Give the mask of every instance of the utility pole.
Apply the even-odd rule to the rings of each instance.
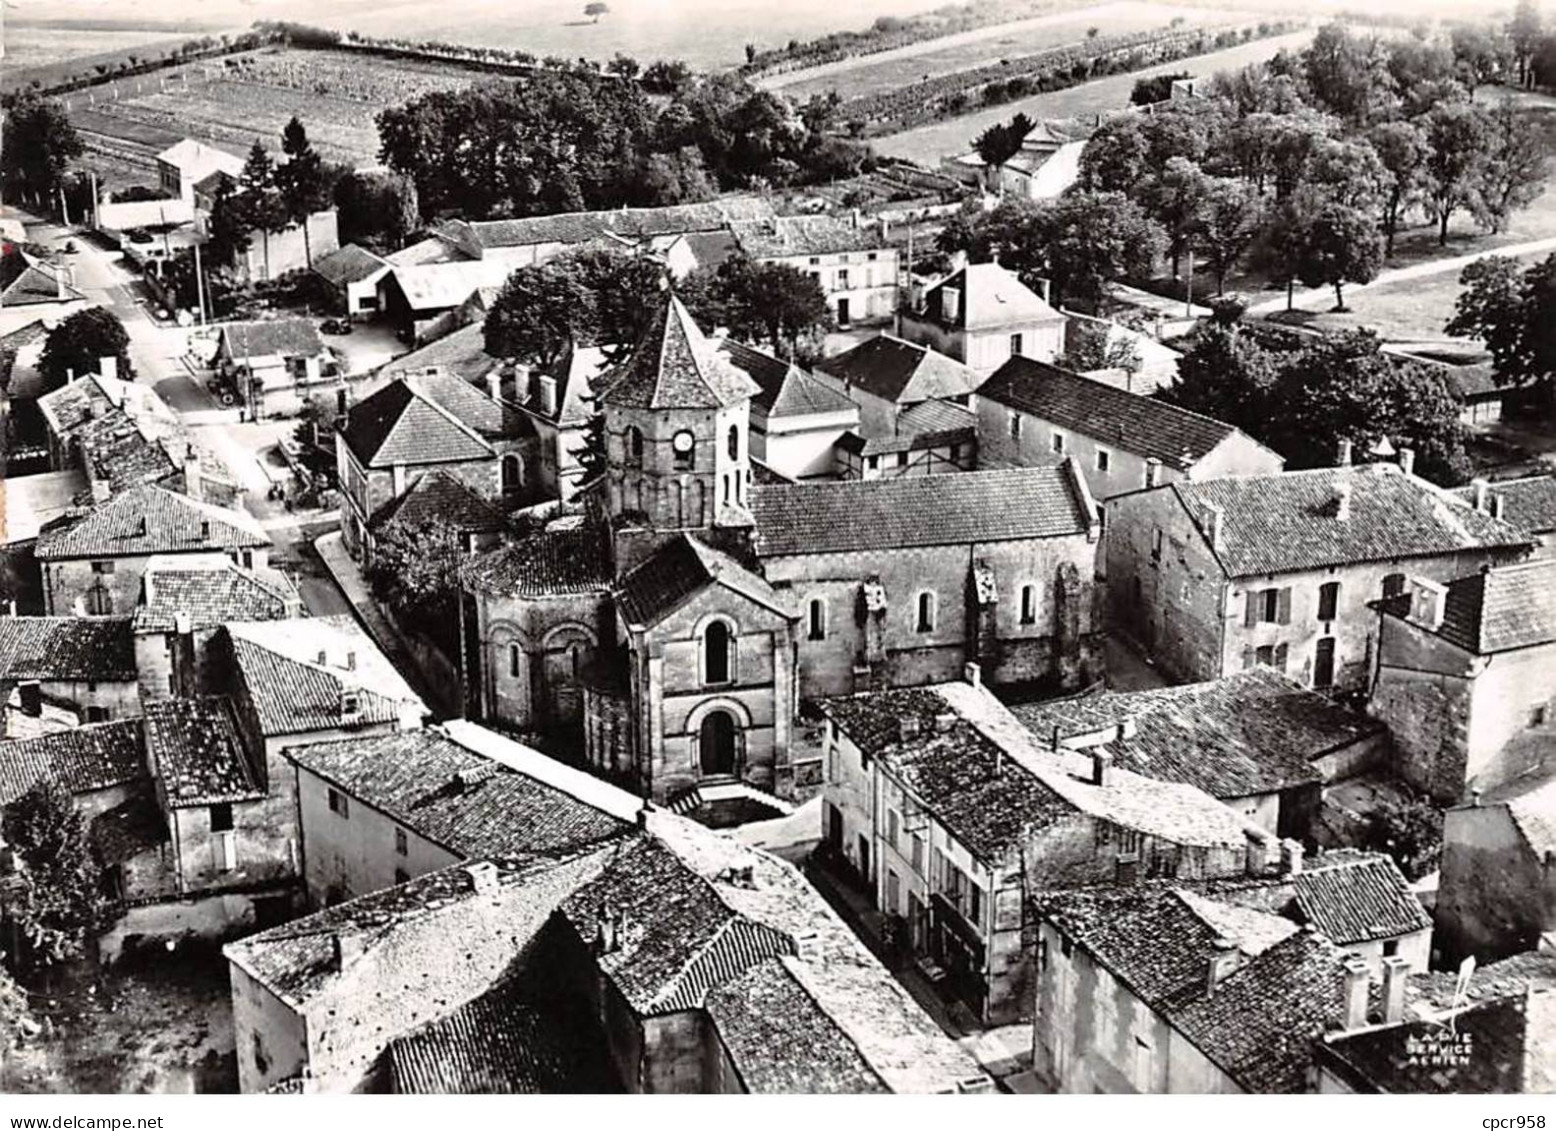
[[[1186,308],[1185,315],[1188,319],[1193,317],[1193,291],[1194,269],[1194,252],[1191,244],[1187,250],[1186,295]]]
[[[203,276],[201,254],[201,246],[198,240],[194,244],[194,260],[198,301],[202,330],[207,326],[205,292],[203,282]]]

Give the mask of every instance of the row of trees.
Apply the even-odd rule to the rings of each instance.
[[[1263,340],[1240,321],[1241,306],[1222,299],[1216,318],[1198,328],[1193,344],[1181,360],[1175,385],[1159,394],[1168,401],[1237,426],[1283,455],[1292,470],[1332,465],[1337,440],[1349,439],[1360,453],[1384,437],[1415,450],[1418,473],[1446,487],[1466,481],[1470,472],[1459,408],[1443,370],[1400,361],[1381,352],[1379,338],[1367,331]]]
[[[1343,305],[1342,284],[1372,279],[1410,215],[1418,211],[1436,223],[1440,243],[1446,243],[1451,218],[1465,212],[1494,232],[1542,191],[1546,166],[1544,141],[1529,118],[1507,101],[1490,108],[1472,101],[1471,91],[1508,69],[1511,52],[1491,32],[1460,28],[1448,39],[1407,38],[1389,41],[1357,37],[1339,24],[1322,28],[1307,51],[1213,78],[1201,88],[1206,97],[1161,105],[1150,115],[1123,115],[1104,123],[1087,145],[1081,159],[1081,185],[1087,192],[1122,192],[1161,228],[1175,276],[1190,249],[1215,273],[1219,286],[1248,259],[1278,282],[1334,286]]]
[[[215,263],[230,264],[252,246],[252,232],[260,232],[268,270],[269,236],[301,224],[305,242],[305,258],[311,266],[311,244],[307,218],[329,205],[334,183],[345,171],[325,163],[309,141],[304,125],[294,116],[282,131],[282,151],[287,160],[275,164],[262,142],[254,142],[238,180],[223,177],[215,193],[210,216],[210,254]]]
[[[382,161],[414,182],[423,216],[454,209],[472,218],[532,215],[628,205],[651,206],[706,200],[719,190],[806,182],[853,175],[872,161],[868,148],[827,133],[835,101],[817,98],[798,111],[780,96],[752,88],[736,74],[687,78],[663,109],[657,109],[640,85],[582,70],[536,73],[518,81],[483,84],[457,91],[433,92],[378,115]]]

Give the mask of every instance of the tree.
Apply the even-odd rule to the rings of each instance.
[[[1258,436],[1268,424],[1268,405],[1278,377],[1278,365],[1273,355],[1255,340],[1233,319],[1227,322],[1219,319],[1201,325],[1194,333],[1192,345],[1181,357],[1173,384],[1158,394],[1162,399],[1186,409],[1208,415]]]
[[[767,345],[777,355],[793,358],[801,352],[802,341],[818,338],[833,327],[833,314],[817,281],[809,273],[785,264],[759,263],[737,254],[714,269],[695,272],[678,290],[701,326],[724,326],[734,338],[750,343]]]
[[[641,66],[636,59],[621,52],[617,52],[613,58],[607,65],[607,72],[629,81],[635,80],[641,71]]]
[[[1139,369],[1141,362],[1140,351],[1134,338],[1127,334],[1113,335],[1114,324],[1104,320],[1071,320],[1067,330],[1069,340],[1058,364],[1081,374],[1106,369],[1120,369],[1132,374]]]
[[[1479,201],[1483,218],[1493,232],[1502,232],[1513,211],[1526,208],[1544,192],[1548,162],[1541,132],[1527,115],[1518,111],[1510,99],[1504,99],[1488,116],[1488,147],[1485,153]]]
[[[1307,165],[1302,190],[1311,192],[1324,203],[1335,203],[1367,213],[1378,211],[1387,192],[1389,173],[1376,152],[1364,137],[1353,140],[1328,139],[1315,146]]]
[[[1206,264],[1217,278],[1217,294],[1224,293],[1227,276],[1237,265],[1259,234],[1263,215],[1262,202],[1257,193],[1243,181],[1231,178],[1210,178],[1207,183],[1194,241],[1201,248]]]
[[[208,227],[210,258],[217,263],[232,265],[250,249],[253,225],[247,203],[247,197],[238,190],[237,184],[232,178],[221,175],[214,195]]]
[[[1531,78],[1531,61],[1543,38],[1541,20],[1536,0],[1518,0],[1513,18],[1508,24],[1507,31],[1516,61],[1519,85],[1528,85]]]
[[[1320,28],[1303,56],[1304,73],[1315,104],[1356,125],[1364,125],[1373,113],[1385,89],[1386,71],[1375,40],[1359,40],[1343,24],[1333,23]]]
[[[91,850],[84,818],[69,790],[56,780],[46,777],[5,807],[1,822],[5,839],[25,866],[18,870],[19,885],[8,895],[7,912],[23,942],[17,961],[25,969],[48,968],[78,957],[105,920],[109,904],[103,894],[101,870]]]
[[[1436,868],[1441,855],[1442,844],[1443,812],[1424,797],[1410,797],[1400,800],[1384,800],[1368,814],[1363,835],[1365,847],[1386,853],[1393,859],[1407,879],[1414,881],[1428,874]]]
[[[1119,115],[1103,123],[1087,142],[1081,154],[1079,166],[1079,182],[1089,191],[1131,192],[1138,186],[1148,171],[1149,145],[1139,115]]]
[[[610,11],[608,4],[598,0],[594,0],[584,6],[584,15],[592,18],[593,23],[598,24],[601,17]]]
[[[1174,81],[1192,78],[1191,71],[1177,71],[1136,79],[1130,98],[1130,104],[1138,106],[1149,105],[1166,101],[1170,99]]]
[[[101,359],[108,356],[117,359],[118,374],[125,379],[131,379],[132,373],[129,352],[129,338],[121,321],[106,307],[92,307],[68,316],[48,333],[38,363],[46,391],[60,388],[73,376],[78,377],[89,372],[100,372]]]
[[[292,224],[301,225],[304,236],[306,265],[312,268],[310,220],[313,214],[321,209],[328,198],[325,189],[321,157],[313,148],[302,123],[294,115],[283,130],[283,149],[289,160],[275,168],[273,176],[285,217]]]
[[[699,202],[711,199],[716,195],[716,190],[709,177],[700,151],[694,146],[687,146],[673,152],[652,154],[648,157],[643,179],[651,204],[657,206]],[[838,144],[848,144],[838,139]]]
[[[452,524],[437,517],[413,524],[390,521],[377,533],[368,578],[376,597],[390,608],[395,615],[446,647],[454,647],[458,641],[451,639],[458,621],[459,570],[466,556],[463,533]]]
[[[1438,104],[1425,115],[1426,160],[1424,164],[1425,198],[1439,226],[1439,245],[1446,245],[1450,219],[1455,212],[1479,208],[1484,180],[1485,156],[1490,144],[1490,126],[1485,113],[1480,107],[1465,103]]]
[[[1183,157],[1171,157],[1160,171],[1142,187],[1142,201],[1149,215],[1161,225],[1167,236],[1167,249],[1174,279],[1179,276],[1181,256],[1188,249],[1192,237],[1199,229],[1209,185],[1209,179],[1195,164]]]
[[[58,102],[24,94],[5,110],[0,136],[0,174],[9,195],[14,192],[34,205],[50,204],[62,183],[69,165],[84,153],[85,148],[68,115]]]
[[[337,213],[341,244],[357,243],[388,251],[398,250],[421,224],[420,212],[415,184],[411,177],[388,171],[360,171],[347,174],[335,183],[332,194]]]
[[[494,357],[513,358],[538,369],[551,370],[579,336],[592,326],[595,296],[579,273],[564,263],[551,262],[520,268],[510,275],[482,325],[485,351]]]
[[[977,136],[974,142],[974,148],[985,165],[991,168],[998,168],[1020,152],[1025,138],[1035,127],[1035,123],[1024,114],[1019,113],[1008,123],[994,123]]]
[[[1515,259],[1491,255],[1468,265],[1459,276],[1462,290],[1456,302],[1456,313],[1444,329],[1450,335],[1481,340],[1491,353],[1498,383],[1536,388],[1550,398],[1556,378],[1556,254],[1524,270]]]
[[[1419,126],[1412,122],[1398,120],[1378,124],[1369,131],[1368,137],[1373,150],[1387,175],[1381,196],[1380,226],[1385,242],[1384,256],[1392,257],[1396,235],[1405,212],[1421,193],[1427,150],[1425,135]]]
[[[1376,277],[1382,263],[1382,245],[1376,222],[1359,209],[1338,203],[1331,203],[1320,208],[1306,226],[1302,239],[1297,271],[1298,278],[1308,287],[1333,286],[1336,297],[1335,312],[1345,311],[1342,286],[1347,282],[1364,284]]]
[[[259,230],[262,237],[266,279],[271,277],[269,254],[269,235],[285,229],[288,218],[280,197],[275,191],[276,186],[274,166],[263,145],[255,140],[239,178],[239,185],[242,198],[242,215],[252,230]]]
[[[1468,23],[1454,26],[1449,35],[1458,77],[1471,94],[1481,85],[1495,81],[1507,67],[1512,45],[1509,39],[1488,28]]]
[[[588,413],[579,445],[573,452],[581,473],[578,485],[583,486],[591,483],[605,473],[608,468],[607,442],[604,415],[594,396],[586,398]]]

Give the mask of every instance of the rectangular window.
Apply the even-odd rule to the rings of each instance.
[[[1397,956],[1399,948],[1399,943],[1397,939],[1390,939],[1384,941],[1382,945],[1382,957],[1388,957]]]
[[[330,811],[345,819],[349,819],[349,802],[347,797],[331,787],[328,791],[328,804]]]
[[[1010,334],[1009,342],[1010,352],[1010,356],[1017,356],[1022,353],[1023,345],[1023,335],[1019,333]]]
[[[969,922],[982,930],[983,905],[982,890],[978,885],[969,883],[967,891],[967,918]]]
[[[522,652],[519,644],[510,644],[509,649],[509,672],[510,678],[516,679],[520,678],[522,671]]]
[[[402,828],[396,828],[395,833],[395,851],[397,855],[402,856],[408,855],[408,838],[406,830]]]
[[[929,593],[923,593],[919,595],[917,606],[917,613],[916,630],[921,633],[928,633],[934,631],[934,596]]]
[[[1018,412],[1012,410],[1010,414],[1009,425],[1009,434],[1011,438],[1020,438],[1022,431],[1022,419]]]
[[[837,272],[837,289],[848,289],[850,285],[850,277],[849,270],[845,268],[840,268]]]
[[[900,879],[894,870],[888,869],[886,880],[886,910],[888,914],[895,915],[899,913],[900,899]]]
[[[823,601],[819,599],[813,599],[809,604],[808,631],[808,638],[814,642],[826,639],[826,626],[825,607]]]
[[[1530,710],[1529,717],[1529,728],[1535,728],[1542,727],[1546,725],[1548,718],[1548,706],[1543,704],[1534,707]]]
[[[1270,588],[1262,591],[1260,595],[1260,621],[1268,623],[1274,623],[1278,620],[1279,589]]]
[[[1314,688],[1328,688],[1334,684],[1335,666],[1336,642],[1334,637],[1323,637],[1316,643],[1314,665],[1313,682]]]
[[[887,836],[888,842],[894,849],[898,847],[900,831],[900,818],[897,810],[888,810],[888,821]]]
[[[113,574],[115,571],[115,561],[111,560],[92,561],[91,567],[93,574]]]
[[[922,875],[924,870],[924,839],[915,832],[911,835],[910,846],[910,862],[915,872]]]
[[[1322,621],[1331,621],[1336,619],[1340,586],[1338,582],[1328,582],[1320,586],[1319,597],[1318,619]]]
[[[1401,573],[1393,573],[1384,577],[1382,583],[1382,595],[1386,598],[1398,596],[1403,593],[1405,585],[1405,575]]]
[[[1036,591],[1033,585],[1024,585],[1021,590],[1020,623],[1024,625],[1030,625],[1035,623],[1036,615]]]
[[[1102,449],[1098,449],[1096,453],[1096,469],[1100,472],[1108,472],[1110,469],[1110,453],[1106,450]]]
[[[906,466],[908,461],[908,453],[904,452],[896,453],[895,460],[896,466],[900,468]]]
[[[1056,432],[1052,434],[1052,450],[1056,453],[1063,453],[1065,450],[1065,437],[1060,433]]]
[[[86,708],[86,721],[89,723],[96,723],[108,721],[109,717],[108,709],[100,706],[90,706]]]
[[[213,833],[230,831],[234,829],[233,810],[231,803],[223,803],[210,806],[209,810],[210,828]]]

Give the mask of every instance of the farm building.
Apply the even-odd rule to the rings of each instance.
[[[222,328],[217,354],[217,366],[237,388],[239,398],[253,419],[298,411],[307,396],[308,387],[339,380],[338,374],[329,372],[336,366],[312,321],[301,318],[287,318],[274,321],[233,323]]]
[[[319,281],[322,289],[334,306],[352,318],[370,316],[380,309],[378,286],[392,268],[387,260],[355,244],[350,244],[313,261],[312,271]]]
[[[159,184],[165,194],[183,201],[192,207],[196,203],[195,192],[198,183],[216,173],[224,173],[236,179],[242,172],[245,163],[242,158],[194,139],[186,138],[156,155]]]
[[[126,251],[133,242],[131,233],[167,233],[192,226],[195,220],[194,204],[181,199],[154,200],[99,203],[95,210],[94,223],[97,231]]]

